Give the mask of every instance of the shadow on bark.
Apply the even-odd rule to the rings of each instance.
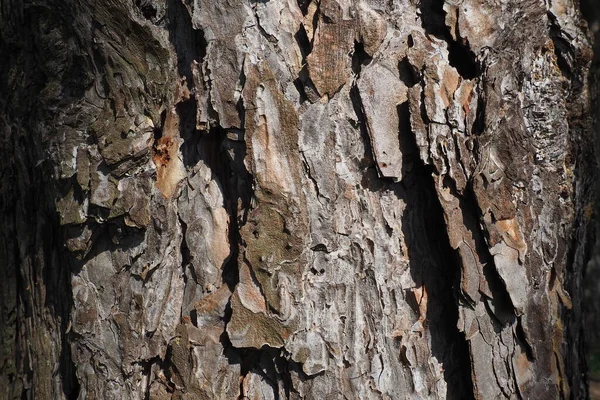
[[[401,192],[408,209],[402,220],[403,232],[407,241],[411,274],[418,288],[425,288],[428,298],[426,321],[431,334],[431,352],[444,366],[444,378],[448,385],[447,399],[470,399],[473,395],[469,349],[463,333],[458,330],[458,288],[460,284],[460,265],[456,253],[450,246],[443,214],[433,183],[430,168],[419,164],[406,179],[406,188]]]
[[[402,229],[408,248],[408,256],[411,274],[417,288],[425,288],[428,298],[427,312],[424,317],[431,336],[431,353],[444,367],[444,378],[448,386],[447,399],[463,400],[473,398],[473,385],[471,379],[471,366],[468,345],[463,334],[457,329],[458,315],[458,296],[457,289],[460,284],[460,265],[455,251],[451,248],[441,206],[437,197],[432,176],[432,167],[423,165],[418,155],[416,141],[411,131],[407,103],[401,104],[397,107],[401,148],[403,155],[403,180],[396,184],[390,179],[381,177],[377,171],[358,89],[355,85],[350,91],[353,107],[358,119],[365,150],[363,161],[364,171],[362,185],[370,191],[390,190],[407,204],[402,219]],[[419,315],[419,306],[414,298],[415,313]]]
[[[592,247],[590,261],[583,272],[583,292],[584,320],[580,336],[585,338],[585,350],[581,352],[587,355],[587,372],[589,379],[591,399],[600,399],[600,298],[598,294],[600,290],[600,240],[600,219],[597,217],[600,211],[600,203],[598,199],[600,192],[600,182],[595,182],[595,218],[594,229],[595,239],[592,239]],[[592,110],[597,115],[600,110],[598,99],[600,94],[600,4],[595,0],[580,0],[582,15],[587,21],[589,29],[594,36],[594,56],[590,72],[591,78],[590,88],[592,92],[593,103]],[[600,145],[600,127],[596,116],[593,128],[595,136],[596,152]]]
[[[167,30],[169,34],[169,39],[173,45],[177,55],[177,66],[179,76],[185,77],[189,88],[193,88],[193,81],[191,65],[195,61],[202,64],[206,55],[207,42],[201,29],[194,29],[191,21],[191,17],[183,2],[175,0],[167,0],[166,10],[167,24]]]
[[[444,0],[422,0],[420,3],[422,26],[427,33],[439,39],[446,41],[448,50],[448,61],[459,73],[464,79],[473,79],[480,74],[480,69],[476,60],[476,56],[470,48],[468,40],[459,37],[459,33],[456,34],[456,41],[452,36],[445,22],[446,11],[444,9]]]

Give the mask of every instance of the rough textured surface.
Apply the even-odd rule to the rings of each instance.
[[[587,355],[589,366],[590,390],[590,398],[594,400],[600,398],[600,363],[596,362],[600,355],[600,299],[597,295],[600,291],[600,235],[600,222],[599,218],[594,218],[596,235],[594,244],[591,254],[591,258],[584,272],[584,294],[583,299],[585,335],[587,348]],[[600,128],[598,114],[599,109],[598,97],[600,90],[600,4],[590,0],[585,0],[581,2],[582,13],[587,21],[594,36],[594,58],[590,72],[591,78],[591,94],[595,100],[592,106],[594,129],[596,136],[596,150],[600,142]],[[600,204],[597,200],[600,192],[600,181],[596,180],[595,184],[596,196],[596,202],[593,215],[598,215]],[[598,151],[595,158],[598,159]]]
[[[0,8],[0,90],[0,177],[0,264],[5,277],[0,284],[0,383],[8,398],[155,399],[252,398],[357,398],[408,399],[585,398],[587,394],[581,318],[581,280],[589,248],[591,191],[595,170],[591,131],[588,68],[592,57],[588,34],[573,1],[314,0],[220,1],[161,0],[73,2],[7,0]]]

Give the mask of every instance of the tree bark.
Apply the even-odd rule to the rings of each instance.
[[[452,1],[448,0],[208,0],[64,1],[4,0],[0,4],[0,128],[0,212],[1,318],[0,383],[9,399],[196,399],[209,398],[408,399],[587,398],[581,286],[591,241],[595,165],[588,70],[592,57],[589,35],[573,0]]]

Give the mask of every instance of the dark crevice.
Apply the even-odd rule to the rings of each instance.
[[[240,134],[243,138],[243,132],[245,128],[245,111],[244,100],[241,92],[245,86],[246,82],[245,65],[246,61],[245,58],[240,69],[240,74],[238,80],[238,84],[240,89],[240,93],[239,98],[236,104],[236,109],[240,122],[239,130],[241,131]]]
[[[200,161],[209,167],[213,175],[213,179],[219,186],[222,192],[224,201],[223,205],[230,217],[228,230],[230,247],[230,253],[222,267],[222,278],[232,292],[238,281],[238,265],[239,247],[241,243],[240,227],[245,223],[244,216],[238,216],[238,206],[243,210],[249,210],[252,193],[252,177],[245,167],[244,160],[246,153],[246,146],[244,140],[244,131],[239,129],[227,130],[217,125],[213,126],[207,131],[200,131],[196,129],[196,118],[197,102],[193,97],[188,100],[177,104],[176,108],[179,118],[180,135],[183,140],[181,151],[185,167],[192,170]],[[245,114],[243,103],[239,103],[238,107],[241,114]],[[239,78],[242,85],[246,82],[243,71]]]
[[[442,40],[446,40],[447,36],[449,33],[445,23],[445,12],[443,9],[444,0],[420,0],[420,10],[422,25],[426,33]]]
[[[299,103],[301,104],[308,100],[308,96],[305,89],[304,85],[301,79],[300,78],[296,78],[293,82],[294,85],[299,95]]]
[[[63,258],[65,253],[55,251],[59,247],[57,238],[63,238],[59,228],[60,224],[57,217],[47,216],[45,226],[40,228],[43,233],[42,242],[35,244],[36,248],[42,248],[44,260],[43,283],[47,293],[46,304],[60,321],[60,343],[59,370],[61,378],[63,393],[68,400],[78,399],[80,392],[80,384],[76,375],[77,367],[72,357],[69,329],[73,305],[73,293],[71,283],[71,268],[61,268],[60,266],[68,263],[68,258]],[[44,199],[38,198],[35,204],[42,204]],[[42,197],[41,193],[37,193],[36,197]]]
[[[246,168],[244,162],[246,154],[246,145],[244,141],[244,132],[239,130],[231,131],[231,137],[239,138],[236,141],[228,137],[228,131],[219,126],[214,126],[207,132],[195,131],[196,140],[192,151],[196,153],[192,160],[201,160],[211,168],[214,180],[220,185],[223,195],[225,208],[229,216],[228,240],[230,247],[230,252],[222,267],[222,279],[232,293],[239,281],[240,248],[242,244],[240,229],[246,222],[246,214],[250,207],[250,203],[253,193],[253,178]],[[224,354],[231,364],[241,364],[243,372],[242,377],[249,371],[244,370],[250,362],[253,354],[233,347],[226,332],[223,332],[219,338],[224,350]],[[230,320],[232,315],[232,309],[230,301],[226,307],[223,317],[223,321],[226,325]],[[240,394],[242,389],[243,378],[240,382]]]
[[[246,156],[246,145],[244,141],[236,141],[228,140],[225,133],[224,151],[229,163],[229,186],[226,190],[226,198],[229,199],[228,210],[230,217],[230,222],[229,233],[231,246],[236,248],[223,271],[225,281],[233,288],[232,284],[237,284],[238,256],[239,247],[242,243],[240,231],[241,227],[245,225],[252,198],[254,194],[253,185],[253,177],[247,169],[244,160]]]
[[[493,297],[489,300],[493,306],[493,310],[490,310],[490,315],[497,319],[499,323],[505,326],[513,322],[516,317],[514,307],[505,284],[501,278],[491,259],[483,268],[483,273],[491,293]]]
[[[399,61],[398,66],[399,76],[402,82],[409,88],[415,85],[420,82],[419,71],[411,65],[407,57],[406,57]]]
[[[180,136],[183,140],[183,142],[180,146],[180,150],[182,155],[184,165],[188,168],[193,168],[202,158],[202,151],[203,141],[206,137],[206,134],[201,131],[196,130],[196,123],[197,103],[194,98],[190,98],[189,100],[181,102],[176,105],[176,109],[179,119]]]
[[[318,16],[321,21],[326,24],[333,24],[333,22],[332,18],[325,14],[326,13],[320,12],[319,12]]]
[[[243,161],[245,157],[245,143],[228,139],[226,130],[218,126],[210,129],[209,133],[201,133],[197,131],[195,158],[202,161],[211,168],[217,182],[222,189],[224,200],[224,206],[230,216],[229,239],[231,252],[222,269],[223,280],[232,291],[238,282],[238,265],[239,247],[241,243],[240,227],[245,224],[245,214],[238,215],[238,204],[242,210],[249,210],[253,191],[252,186],[253,180],[251,174],[247,171]]]
[[[371,56],[365,52],[363,43],[355,41],[354,44],[354,48],[352,54],[352,70],[357,77],[360,76],[360,73],[363,67],[368,65],[372,60]]]
[[[480,69],[473,51],[471,50],[467,39],[462,39],[455,42],[445,22],[444,0],[421,0],[420,7],[422,25],[427,34],[447,42],[449,55],[449,62],[459,73],[464,79],[472,79],[480,75]],[[457,36],[459,36],[458,29]]]
[[[260,22],[260,19],[257,12],[256,13],[256,8],[253,4],[254,16],[256,20],[256,26],[259,32],[269,43],[276,44],[278,43],[278,39],[274,36],[268,33],[262,26]],[[263,2],[259,0],[258,2]]]
[[[447,232],[447,226],[442,207],[438,198],[432,177],[433,166],[425,165],[419,160],[403,180],[407,189],[402,196],[407,205],[407,210],[412,210],[404,214],[402,222],[403,230],[408,246],[411,274],[418,287],[424,286],[428,296],[428,302],[426,319],[430,325],[432,354],[443,363],[444,371],[444,379],[448,385],[447,399],[473,399],[473,386],[471,378],[471,368],[469,347],[464,335],[457,327],[460,278],[461,270],[460,262],[457,252],[451,247]],[[428,259],[431,261],[423,264],[423,259]]]
[[[416,284],[426,288],[429,298],[426,318],[432,337],[432,353],[444,364],[444,378],[448,385],[447,399],[468,399],[473,397],[473,388],[471,379],[470,356],[468,345],[463,333],[458,330],[458,293],[456,289],[460,282],[460,266],[457,254],[450,246],[442,211],[431,176],[433,167],[424,165],[418,157],[415,137],[411,133],[408,103],[398,105],[399,130],[404,146],[405,162],[409,162],[410,168],[405,169],[403,182],[397,183],[378,177],[358,89],[354,86],[351,90],[351,98],[359,123],[365,145],[365,157],[363,162],[366,169],[362,186],[373,191],[391,189],[406,202],[407,206],[412,211],[404,214],[402,226],[407,227],[404,233],[408,244],[411,273]],[[435,258],[428,265],[434,265],[434,270],[422,271],[422,262],[416,262],[425,258]],[[428,254],[410,255],[416,248],[422,248],[424,242],[429,244]],[[413,304],[417,311],[419,307]],[[415,222],[418,229],[414,229]]]
[[[145,18],[149,20],[153,20],[157,15],[157,10],[155,6],[153,5],[151,0],[135,0],[135,4],[138,8],[144,17]]]
[[[281,377],[276,364],[280,351],[279,349],[275,349],[264,345],[261,349],[247,348],[238,350],[242,359],[240,374],[240,399],[246,399],[243,384],[245,377],[251,372],[261,376],[264,380],[271,388],[273,392],[274,399],[279,400],[278,381]]]
[[[570,96],[564,101],[567,106],[571,157],[575,158],[575,207],[578,211],[572,226],[574,233],[571,237],[566,264],[568,273],[564,274],[564,287],[571,297],[574,308],[563,314],[566,321],[567,343],[572,344],[571,351],[566,354],[565,361],[569,385],[573,388],[572,398],[589,398],[588,385],[592,379],[597,381],[599,368],[591,362],[600,355],[600,303],[597,293],[597,288],[600,281],[600,270],[598,261],[599,207],[600,186],[598,182],[598,146],[600,142],[599,108],[600,82],[600,3],[596,0],[580,0],[581,12],[579,16],[586,20],[590,30],[584,34],[593,36],[593,56],[587,52],[586,43],[579,42],[565,51],[559,43],[554,43],[555,50],[563,53],[557,59],[565,58],[565,63],[573,56],[570,80]],[[594,215],[585,217],[583,210],[594,203]],[[589,109],[582,115],[581,111],[587,108],[584,104],[589,105]],[[563,31],[561,38],[567,38]],[[588,79],[582,81],[587,75]]]
[[[142,368],[142,374],[148,377],[148,383],[147,381],[148,386],[144,390],[144,400],[150,400],[150,385],[152,381],[151,377],[152,371],[152,366],[155,364],[160,365],[161,369],[165,366],[159,356],[154,357],[149,359],[143,360],[137,362]]]
[[[554,45],[554,51],[557,61],[558,66],[563,75],[571,80],[577,77],[573,74],[574,58],[573,51],[568,39],[564,39],[564,35],[556,18],[551,12],[547,12],[548,20],[548,27],[549,35]]]
[[[71,345],[67,331],[71,320],[70,315],[73,304],[72,297],[65,301],[66,307],[62,311],[60,336],[61,344],[61,350],[59,360],[59,369],[61,377],[63,392],[68,400],[73,400],[79,398],[79,394],[81,387],[77,378],[77,369],[71,353]],[[69,281],[62,284],[68,287],[60,290],[60,294],[65,297],[72,293],[70,278],[64,280]],[[70,273],[67,268],[67,273]]]
[[[184,165],[188,170],[192,170],[201,162],[210,168],[213,180],[218,184],[223,196],[223,206],[229,216],[228,239],[230,251],[221,268],[221,276],[224,283],[232,293],[239,281],[240,248],[242,244],[240,229],[245,223],[253,192],[253,178],[246,168],[244,162],[246,150],[244,126],[245,108],[242,95],[236,105],[241,123],[239,129],[226,129],[220,126],[218,113],[212,108],[210,97],[208,100],[210,128],[205,130],[196,129],[197,101],[191,98],[176,105],[179,120],[180,136],[183,140],[180,148]],[[175,4],[176,0],[169,0],[171,31],[171,39],[177,52],[179,73],[187,78],[188,85],[192,83],[191,64],[193,60],[203,63],[206,53],[206,43],[202,31],[196,31],[192,29],[188,13],[184,6]],[[254,352],[234,348],[225,331],[219,337],[229,364],[241,364],[243,375],[248,373],[250,366],[254,364],[255,354],[261,354],[258,350]],[[181,246],[184,269],[189,262],[189,252],[184,236]],[[232,314],[231,304],[228,303],[222,318],[225,325],[230,321]],[[246,79],[243,66],[238,81],[241,92]],[[197,326],[199,316],[193,312],[189,315],[192,323]],[[259,25],[262,34],[269,38]],[[190,52],[190,45],[195,50]],[[177,27],[178,22],[184,25]],[[193,43],[189,44],[190,36]]]
[[[300,9],[303,15],[307,15],[309,6],[312,1],[313,0],[297,0],[298,6]]]
[[[320,243],[316,245],[312,247],[311,246],[311,250],[315,252],[322,252],[329,253],[329,252],[326,245],[322,243]]]
[[[22,308],[18,309],[19,314],[21,314],[21,318],[17,318],[17,323],[22,322],[20,321],[31,317],[33,312],[33,306],[31,302],[31,299],[28,295],[29,291],[25,289],[29,287],[26,277],[22,268],[22,261],[19,248],[19,244],[17,240],[13,241],[14,247],[13,251],[14,257],[14,265],[19,267],[15,270],[17,290],[17,295],[19,298],[19,302]],[[17,213],[15,207],[13,226],[17,227]],[[19,237],[18,236],[15,231],[15,237]]]
[[[428,306],[426,318],[431,333],[432,353],[444,365],[444,378],[448,385],[447,399],[473,399],[473,386],[471,374],[470,352],[464,334],[458,330],[458,290],[461,272],[458,254],[451,247],[441,205],[437,195],[432,177],[433,167],[425,164],[418,158],[416,139],[411,132],[408,102],[398,105],[399,132],[404,145],[403,153],[410,167],[405,170],[402,182],[394,183],[391,179],[381,178],[378,174],[359,91],[355,84],[350,91],[350,95],[365,148],[365,153],[361,165],[364,171],[362,186],[371,191],[391,190],[407,204],[407,211],[403,215],[402,225],[408,248],[411,274],[418,287],[425,287],[428,295]],[[360,68],[355,68],[355,73],[360,74]],[[428,122],[427,116],[423,115],[424,122]],[[428,265],[427,270],[423,270],[423,265]],[[429,249],[423,253],[423,247]],[[428,258],[431,262],[423,263]],[[361,61],[354,66],[362,65]]]
[[[534,351],[532,347],[527,339],[527,337],[523,328],[523,324],[520,316],[517,321],[515,332],[516,336],[517,342],[525,351],[527,357],[530,362],[535,362],[535,356]]]
[[[420,115],[419,113],[421,119],[425,125],[426,132],[427,148],[431,149],[432,145],[429,131],[430,129],[430,125],[431,121],[427,113],[425,97],[426,90],[425,85],[425,81],[421,80],[420,100],[419,105],[419,109]],[[429,154],[427,160],[421,160],[425,164],[430,164],[431,160]],[[435,171],[436,167],[432,163],[432,167]],[[414,138],[415,142],[416,142],[416,137]],[[412,130],[412,124],[411,127]]]
[[[353,85],[350,90],[350,97],[355,114],[357,118],[358,126],[360,130],[362,141],[364,145],[364,153],[360,165],[363,172],[363,176],[360,184],[365,188],[374,192],[380,190],[383,186],[383,181],[380,180],[373,153],[370,136],[368,130],[361,99],[357,85]]]
[[[165,110],[161,112],[160,119],[160,128],[156,126],[153,130],[153,134],[154,140],[155,142],[159,140],[162,136],[163,134],[162,130],[165,125],[167,112],[166,110]]]
[[[402,155],[402,171],[403,175],[411,171],[412,168],[415,163],[420,161],[418,147],[415,136],[412,132],[412,129],[410,121],[410,115],[409,102],[405,101],[397,106],[398,129],[399,135],[399,144]]]
[[[103,56],[100,47],[96,46],[92,46],[92,64],[97,73],[101,76],[100,82],[96,84],[96,91],[101,99],[106,99],[110,89],[106,75],[104,54]],[[103,91],[102,93],[98,93],[99,89]],[[91,34],[95,36],[95,31]]]
[[[310,167],[307,160],[305,155],[304,152],[300,152],[300,153],[302,157],[302,164],[306,173],[306,174],[309,179],[313,184],[317,197],[320,197],[321,195],[319,190],[318,183],[311,172]]]
[[[369,133],[359,90],[357,86],[353,85],[350,90],[350,96],[354,111],[356,115],[364,145],[364,156],[361,162],[361,168],[363,171],[362,186],[372,191],[377,191],[381,189],[384,184],[392,185],[396,183],[394,178],[383,176],[376,161],[372,146],[370,133]],[[414,137],[411,133],[410,116],[408,100],[397,106],[398,129],[400,149],[403,155],[402,166],[403,173],[411,170],[414,161],[418,160],[418,148]]]
[[[457,253],[451,248],[441,205],[436,194],[434,185],[427,168],[423,168],[419,173],[428,173],[418,180],[424,193],[428,192],[431,200],[429,210],[425,212],[425,220],[426,232],[431,247],[436,250],[440,258],[436,264],[442,267],[440,271],[428,271],[423,274],[423,283],[427,289],[430,297],[427,314],[427,319],[431,321],[430,327],[432,332],[432,353],[444,361],[444,373],[445,379],[448,383],[448,399],[466,399],[473,396],[469,350],[464,334],[459,331],[457,327],[458,318],[457,295],[457,288],[460,281],[461,268]],[[443,310],[439,315],[436,309]]]
[[[293,367],[293,363],[289,360],[286,360],[282,357],[277,357],[275,360],[275,364],[279,372],[284,388],[286,399],[290,399],[292,393],[296,394],[297,393],[293,385],[291,374],[290,367]]]
[[[469,46],[458,43],[460,42],[450,40],[448,41],[449,61],[450,65],[454,67],[463,78],[468,79],[473,79],[479,75],[479,68],[477,63],[475,54],[470,50]]]
[[[164,361],[159,359],[156,362],[164,373],[166,379],[163,383],[167,388],[168,392],[175,393],[177,389],[173,379],[179,380],[179,373],[173,361],[173,348],[172,344],[175,339],[174,337],[168,345],[165,356]]]
[[[301,51],[302,57],[302,63],[303,67],[299,74],[302,74],[302,70],[304,70],[304,79],[300,76],[293,81],[294,85],[298,92],[300,97],[299,100],[300,104],[304,103],[308,98],[304,85],[304,84],[310,80],[307,70],[306,65],[306,58],[312,50],[312,46],[308,40],[305,29],[303,25],[301,25],[299,31],[295,34],[295,38]]]
[[[240,399],[244,399],[243,382],[244,378],[251,372],[260,375],[264,380],[273,389],[273,395],[275,399],[280,399],[279,394],[278,382],[283,383],[283,388],[287,399],[291,398],[298,394],[293,384],[292,373],[299,381],[304,382],[310,378],[303,371],[300,364],[284,356],[281,350],[273,348],[264,345],[261,349],[254,349],[250,348],[237,350],[242,358],[241,366],[240,395]],[[321,373],[316,375],[323,375]]]
[[[312,51],[312,43],[308,38],[306,31],[303,24],[301,24],[299,29],[294,36],[302,55],[302,67],[297,78],[293,82],[300,96],[299,102],[302,103],[307,100],[310,100],[311,102],[318,101],[319,97],[312,81],[309,76],[307,64],[307,57]]]
[[[66,314],[69,316],[64,316],[61,321],[61,352],[59,360],[60,365],[59,367],[61,376],[63,391],[67,399],[72,400],[78,399],[79,397],[81,387],[77,377],[77,367],[72,357],[70,337],[67,332],[70,319],[70,315]],[[70,304],[68,309],[72,308],[72,299]],[[69,287],[69,293],[71,293],[71,288]]]
[[[309,75],[307,64],[304,64],[299,73],[298,79],[294,80],[294,84],[300,94],[300,98],[301,102],[307,100],[313,103],[318,102],[321,98],[318,93]]]
[[[479,91],[479,95],[477,101],[476,116],[471,129],[472,134],[478,136],[484,133],[485,127],[485,109],[486,111],[484,94]]]
[[[205,58],[208,45],[203,31],[194,29],[192,25],[191,17],[183,2],[176,0],[167,0],[167,13],[166,13],[168,24],[169,39],[173,45],[177,55],[177,65],[179,76],[185,77],[187,84],[190,90],[193,84],[192,63],[195,61],[202,64]]]
[[[192,264],[191,253],[187,243],[186,237],[187,233],[187,224],[179,216],[179,222],[181,226],[181,234],[182,238],[180,246],[180,251],[182,259],[181,262],[182,271],[182,275],[184,280],[184,285],[188,284],[187,280],[188,276],[186,273],[186,269]],[[194,268],[189,268],[190,272],[195,275]],[[198,279],[194,279],[196,283],[198,283]]]
[[[429,296],[426,319],[429,323],[431,335],[432,354],[440,360],[444,367],[444,378],[448,385],[447,399],[473,399],[473,384],[471,374],[471,362],[469,346],[464,334],[457,327],[459,306],[465,294],[460,291],[461,283],[462,264],[458,252],[451,247],[447,224],[432,176],[435,172],[434,165],[425,165],[417,155],[416,136],[412,134],[409,121],[403,123],[411,140],[415,155],[412,161],[412,169],[405,170],[402,185],[405,190],[398,192],[406,203],[408,212],[404,214],[402,224],[409,252],[411,274],[417,286],[424,286]],[[470,229],[476,232],[478,219],[464,214],[466,219],[462,222]],[[409,108],[399,113],[400,129],[402,133],[402,121],[409,118]],[[430,124],[422,98],[421,105],[421,117],[426,124]],[[476,204],[466,204],[463,200],[461,210],[477,210]],[[405,69],[405,80],[410,84],[413,71]],[[448,178],[444,183],[457,193],[453,181]],[[419,261],[428,258],[432,261],[427,263]],[[486,245],[480,240],[480,245]]]
[[[321,14],[320,4],[320,0],[316,3],[317,5],[317,7],[312,19],[311,23],[312,23],[313,41],[314,43],[314,36],[317,30],[317,28],[319,21],[319,17]]]
[[[471,184],[468,184],[462,195],[458,194],[454,181],[447,176],[444,183],[458,200],[463,217],[463,224],[471,234],[476,247],[475,251],[479,256],[479,262],[483,267],[483,273],[493,298],[489,299],[494,310],[491,314],[503,325],[511,324],[516,318],[515,309],[505,284],[495,266],[493,257],[489,250],[488,244],[487,232],[481,228],[480,221],[479,207]]]
[[[313,44],[309,39],[307,33],[303,24],[300,24],[300,27],[294,36],[302,55],[302,64],[306,64],[306,59],[312,51]]]

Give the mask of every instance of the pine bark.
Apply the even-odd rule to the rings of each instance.
[[[589,34],[574,0],[452,0],[155,0],[37,1],[3,0],[0,4],[0,178],[0,388],[0,399],[280,399],[414,399],[587,398],[581,282],[592,239],[592,184],[596,176],[588,70],[592,57]]]

